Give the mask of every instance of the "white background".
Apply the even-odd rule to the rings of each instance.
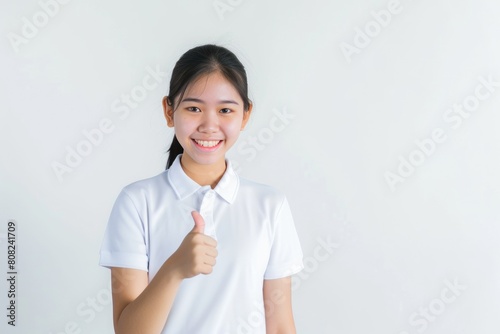
[[[0,286],[0,333],[112,333],[108,270],[97,266],[100,243],[112,205],[123,185],[162,172],[173,132],[164,122],[160,101],[167,92],[172,66],[185,50],[204,43],[217,43],[234,51],[247,68],[251,99],[256,103],[251,121],[230,154],[243,176],[275,186],[288,195],[306,260],[306,270],[294,279],[294,312],[298,333],[384,334],[445,333],[498,333],[500,304],[499,263],[500,136],[499,130],[500,87],[480,88],[480,93],[489,94],[460,124],[442,118],[453,105],[472,100],[481,77],[500,82],[499,1],[490,0],[402,0],[392,5],[390,1],[247,1],[243,0],[199,1],[73,1],[59,5],[45,23],[41,4],[36,0],[11,2],[3,0],[0,15],[0,153],[0,265],[5,276],[7,220],[16,219],[18,227],[17,327],[6,326],[7,284],[3,277]],[[86,139],[82,132],[96,128],[103,119],[109,119],[114,127],[71,172],[64,173],[59,181],[52,164],[64,164],[68,151]],[[161,83],[122,120],[112,104],[142,84],[148,67],[166,72]],[[397,174],[399,164],[411,157],[420,164],[392,187],[386,180],[386,172]],[[415,142],[430,138],[434,129],[441,129],[445,139],[424,156]],[[40,27],[16,47],[11,41],[15,33],[21,39],[26,21],[34,22],[34,15]],[[374,14],[390,7],[395,11],[382,27]],[[277,113],[292,115],[284,124],[275,120]],[[348,44],[358,49],[350,56],[341,50]],[[253,137],[261,149],[248,153]],[[282,131],[271,131],[271,124],[283,124]],[[336,243],[336,249],[321,248],[327,242]],[[358,32],[367,29],[372,36],[364,37]],[[454,293],[447,284],[459,284]],[[215,7],[226,3],[224,13]]]

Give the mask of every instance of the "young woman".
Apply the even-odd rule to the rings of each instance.
[[[100,254],[100,265],[111,268],[113,300],[113,316],[115,332],[120,334],[181,333],[195,334],[258,333],[295,333],[291,302],[291,275],[303,269],[302,252],[289,206],[285,196],[274,188],[239,177],[225,155],[235,142],[248,121],[252,111],[252,104],[248,97],[247,80],[244,67],[234,54],[225,48],[213,45],[203,45],[187,51],[177,62],[172,73],[169,93],[162,102],[167,125],[174,128],[175,134],[170,148],[167,169],[159,175],[130,184],[121,191],[113,207],[106,230]]]

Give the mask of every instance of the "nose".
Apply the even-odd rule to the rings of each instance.
[[[219,120],[217,114],[217,112],[212,110],[208,110],[203,113],[201,122],[198,128],[198,131],[204,133],[213,133],[218,131],[219,127]]]

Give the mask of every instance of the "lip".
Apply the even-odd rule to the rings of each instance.
[[[198,144],[195,139],[191,139],[195,147],[199,150],[203,152],[211,152],[215,151],[222,145],[223,141],[224,140],[216,139],[198,139],[196,140],[211,141],[218,141],[220,142],[216,145],[212,147],[205,147]]]

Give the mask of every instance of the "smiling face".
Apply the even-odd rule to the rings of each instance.
[[[225,154],[238,138],[240,132],[246,124],[252,109],[250,104],[249,110],[244,111],[243,101],[236,89],[220,72],[214,72],[199,78],[188,86],[181,101],[172,101],[173,105],[169,105],[164,97],[163,105],[168,127],[175,127],[175,134],[184,151],[181,162],[185,167],[207,167],[211,166],[219,168],[225,165]]]

